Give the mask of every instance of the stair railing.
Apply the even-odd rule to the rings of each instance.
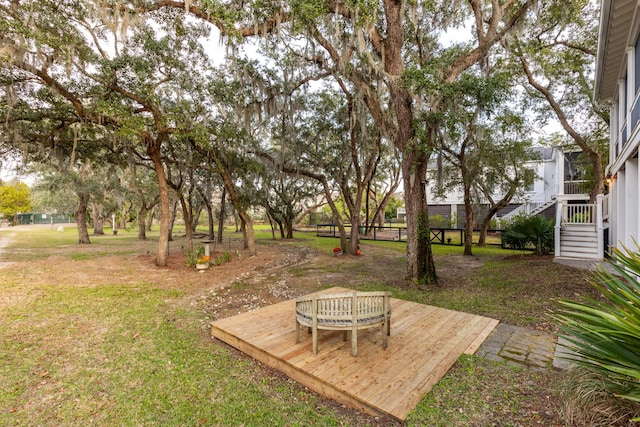
[[[601,194],[597,196],[596,204],[568,204],[566,200],[557,200],[556,218],[556,222],[554,230],[555,238],[554,250],[557,257],[562,256],[560,243],[561,235],[561,227],[565,225],[594,225],[597,233],[597,244],[598,258],[602,259],[604,252],[604,214],[607,207],[607,197]]]
[[[596,225],[597,216],[597,204],[563,204],[562,223],[565,224],[594,225]]]
[[[520,214],[533,215],[539,213],[539,209],[553,200],[557,194],[557,189],[549,189],[545,191],[537,193],[528,199],[523,203],[511,211],[500,218],[503,221],[508,220]]]

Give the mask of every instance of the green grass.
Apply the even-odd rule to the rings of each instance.
[[[259,365],[203,338],[194,311],[174,309],[175,300],[182,296],[177,292],[154,289],[142,284],[135,286],[114,285],[97,288],[33,288],[40,297],[5,312],[1,322],[0,357],[4,366],[0,373],[0,425],[131,425],[181,426],[186,425],[275,425],[295,424],[297,420],[324,425],[340,425],[339,415],[316,410],[313,396],[279,378],[261,377]]]
[[[406,424],[418,426],[483,426],[487,425],[514,426],[554,425],[549,414],[537,409],[547,404],[550,398],[557,398],[557,391],[549,386],[553,381],[553,372],[533,373],[524,369],[482,359],[476,357],[463,355],[409,416]],[[499,420],[499,423],[490,423],[486,420]]]
[[[272,375],[258,363],[219,343],[211,341],[203,314],[196,306],[184,304],[185,295],[179,291],[158,289],[144,282],[129,284],[114,283],[100,286],[30,284],[18,267],[4,270],[0,280],[0,425],[22,426],[151,425],[163,426],[236,425],[363,425],[352,412],[345,414],[334,410],[301,386],[279,375]],[[0,260],[20,263],[25,260],[47,263],[46,258],[63,256],[81,262],[109,255],[128,253],[137,233],[122,233],[92,238],[93,245],[76,246],[77,235],[73,228],[60,232],[34,228],[17,236],[12,245],[2,252]],[[155,243],[152,239],[143,245],[153,248]]]
[[[145,425],[179,426],[188,425],[371,425],[373,419],[338,410],[293,381],[271,372],[249,358],[209,338],[205,315],[197,304],[185,304],[190,295],[173,290],[159,289],[146,283],[120,284],[115,277],[112,283],[100,286],[29,284],[20,268],[7,268],[0,278],[0,425],[24,426]],[[513,324],[538,326],[557,298],[572,297],[585,289],[582,278],[569,279],[567,270],[544,259],[504,256],[519,253],[490,247],[474,249],[475,255],[486,260],[483,266],[465,273],[454,283],[444,283],[424,289],[386,284],[384,278],[370,272],[366,257],[347,259],[347,264],[331,262],[293,267],[289,272],[293,277],[320,277],[325,273],[343,273],[346,267],[353,280],[348,286],[361,290],[388,289],[400,298],[494,317]],[[407,422],[408,426],[490,425],[499,419],[502,425],[551,425],[537,409],[555,398],[553,373],[538,374],[472,357],[462,357],[416,409]],[[70,227],[63,232],[39,229],[18,234],[13,244],[0,254],[0,260],[20,263],[30,259],[47,266],[49,257],[65,257],[80,263],[111,255],[127,255],[155,250],[157,231],[149,234],[149,242],[137,242],[136,230],[92,237],[92,245],[78,246],[76,230]],[[284,245],[308,245],[328,255],[339,240],[318,237],[311,233],[296,233],[295,241],[279,242]],[[404,243],[367,241],[362,245],[391,249],[401,256],[386,261],[402,275]],[[447,257],[463,254],[461,246],[432,246],[438,262],[447,262]],[[238,281],[231,291],[250,295],[254,285]],[[269,229],[257,232],[258,239],[272,241]],[[226,237],[239,238],[230,229]]]

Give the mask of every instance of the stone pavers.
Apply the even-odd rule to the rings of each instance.
[[[558,337],[553,363],[553,368],[565,370],[568,369],[572,366],[572,362],[566,359],[570,357],[574,358],[577,357],[575,352],[574,352],[568,348],[569,344],[563,337]]]
[[[480,347],[475,354],[490,360],[508,363],[515,366],[520,366],[535,370],[558,369],[565,370],[570,368],[572,364],[566,357],[575,357],[575,353],[567,348],[569,343],[561,337],[557,338],[552,334],[527,328],[499,323]],[[614,270],[608,262],[591,261],[555,258],[554,262],[582,269],[593,270],[600,268],[605,268],[613,272]]]
[[[475,354],[488,359],[507,363],[516,366],[527,367],[533,370],[547,370],[553,367],[564,368],[564,366],[555,366],[554,361],[556,357],[556,338],[552,334],[531,329],[499,323]]]

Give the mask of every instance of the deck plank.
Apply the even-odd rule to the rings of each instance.
[[[295,344],[295,301],[291,300],[216,321],[211,324],[212,336],[238,349],[326,397],[371,414],[389,416],[403,422],[411,411],[424,396],[450,368],[462,353],[474,353],[498,322],[497,320],[392,298],[391,335],[388,339],[388,349],[382,349],[382,328],[372,328],[358,331],[358,357],[352,357],[350,339],[343,341],[341,331],[319,331],[318,355],[312,355],[310,337],[303,328],[300,344]],[[322,293],[351,291],[343,288],[330,288]]]

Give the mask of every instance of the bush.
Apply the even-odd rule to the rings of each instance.
[[[186,252],[186,260],[187,266],[192,267],[193,267],[197,264],[199,259],[203,258],[205,253],[204,246],[198,245],[200,246],[196,246],[194,249],[188,250]]]
[[[571,359],[579,365],[598,374],[602,380],[602,388],[619,397],[636,403],[640,401],[640,285],[638,278],[640,274],[640,252],[631,252],[614,249],[613,258],[618,264],[610,263],[614,273],[602,267],[594,274],[593,285],[603,294],[607,301],[603,303],[589,298],[582,303],[567,301],[560,302],[565,309],[556,317],[566,338],[571,344],[571,349],[578,355]],[[640,415],[640,405],[637,405],[635,416]]]
[[[596,372],[582,367],[577,367],[569,370],[563,378],[559,392],[561,399],[561,404],[559,411],[564,421],[566,426],[605,426],[609,427],[618,426],[629,426],[634,424],[629,422],[639,410],[636,402],[619,398],[609,390],[604,389],[602,385],[604,380],[603,376]]]
[[[441,215],[432,215],[434,216],[429,216],[429,223],[430,227],[439,228],[447,228],[448,226],[448,220]]]
[[[502,237],[504,245],[510,248],[522,250],[529,249],[533,249],[537,255],[545,255],[550,253],[554,247],[554,226],[552,221],[540,216],[518,216],[506,227]]]

